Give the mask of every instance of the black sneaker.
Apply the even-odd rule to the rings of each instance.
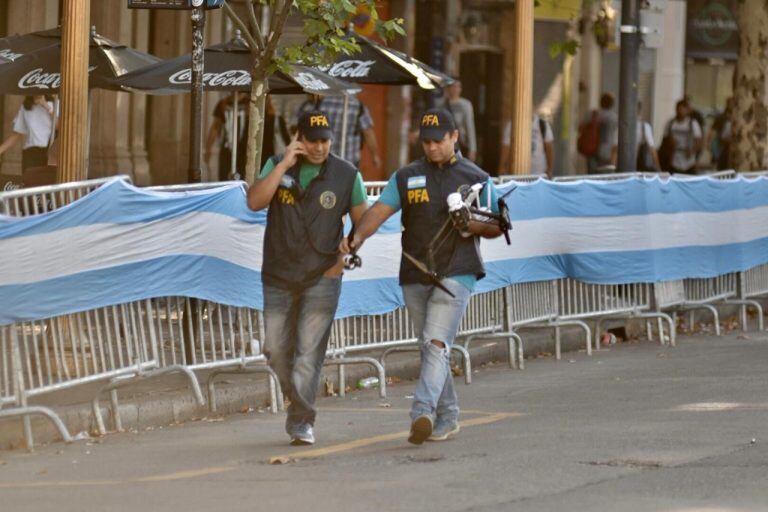
[[[417,417],[412,423],[409,437],[408,438],[408,442],[413,444],[420,445],[432,434],[433,422],[431,416],[425,414]]]

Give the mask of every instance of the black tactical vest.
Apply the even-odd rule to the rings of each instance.
[[[338,247],[343,237],[343,217],[351,209],[351,197],[358,170],[348,162],[330,154],[317,177],[313,179],[300,197],[296,197],[295,193],[282,185],[278,187],[268,209],[267,224],[264,241],[264,255],[262,269],[262,279],[264,284],[285,289],[305,288],[313,285],[338,261]],[[300,164],[296,163],[286,174],[299,183]],[[280,159],[273,156],[273,162],[276,166]]]
[[[418,260],[428,265],[427,249],[430,243],[448,218],[447,197],[450,193],[457,192],[460,186],[488,182],[489,176],[470,161],[463,158],[456,158],[442,169],[423,159],[413,162],[397,171],[396,179],[402,207],[402,223],[404,227],[402,238],[402,249]],[[440,248],[434,252],[435,270],[440,277],[446,277],[469,274],[475,275],[479,280],[485,275],[483,263],[479,251],[479,236],[462,237],[452,226],[447,232],[447,238]],[[420,283],[428,284],[429,280],[407,258],[402,258],[400,268],[400,284]]]

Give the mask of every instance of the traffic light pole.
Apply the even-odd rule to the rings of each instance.
[[[191,78],[190,145],[188,182],[202,182],[202,139],[203,135],[202,118],[204,55],[204,33],[206,12],[204,6],[200,5],[192,10],[192,36],[193,40]]]
[[[638,74],[640,37],[639,19],[640,15],[640,0],[622,0],[621,25],[620,74],[619,106],[618,157],[617,172],[636,171],[637,131]]]

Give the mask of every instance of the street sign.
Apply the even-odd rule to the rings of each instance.
[[[207,9],[215,9],[223,6],[224,0],[128,0],[128,8],[135,9],[165,9],[190,10],[203,5]]]

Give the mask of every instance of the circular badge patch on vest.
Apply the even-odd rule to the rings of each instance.
[[[319,199],[321,206],[326,209],[332,209],[336,204],[336,196],[334,192],[330,191],[326,191],[321,194]]]

